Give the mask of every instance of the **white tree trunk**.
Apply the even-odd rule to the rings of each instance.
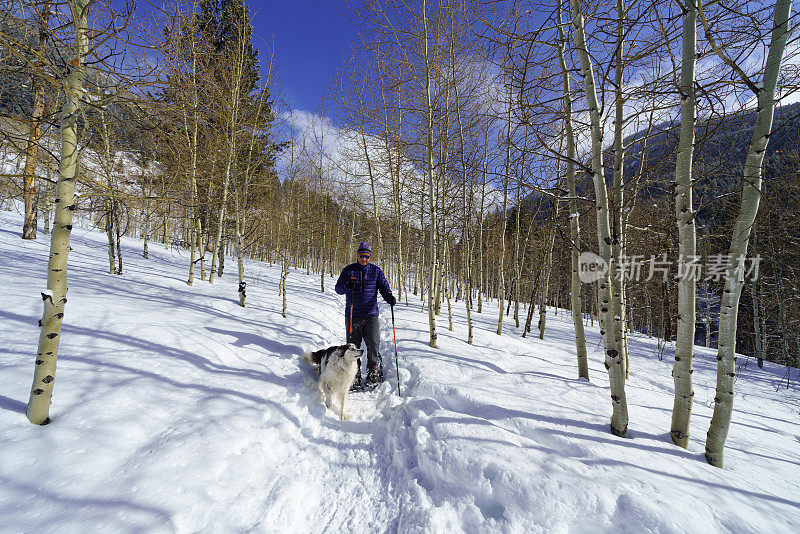
[[[202,225],[198,209],[199,200],[197,182],[197,162],[199,121],[198,116],[199,96],[197,86],[196,43],[193,33],[189,42],[192,49],[191,85],[193,98],[192,105],[192,130],[190,135],[187,115],[184,111],[184,122],[185,134],[189,143],[190,151],[190,183],[192,203],[191,210],[190,266],[187,284],[193,285],[196,259],[195,247],[197,240],[202,240]],[[199,254],[203,255],[202,249]]]
[[[579,275],[580,235],[579,217],[576,197],[575,162],[576,153],[574,133],[572,123],[572,98],[569,77],[569,73],[564,56],[564,44],[566,40],[561,22],[561,7],[559,4],[558,15],[558,29],[559,33],[558,54],[561,68],[564,97],[563,102],[564,123],[566,140],[567,160],[566,178],[570,197],[569,208],[571,247],[571,268],[572,272],[570,289],[572,313],[576,339],[576,348],[579,377],[589,380],[588,362],[582,313],[581,292],[581,283]]]
[[[69,4],[72,11],[75,34],[74,56],[70,60],[65,84],[67,88],[61,118],[61,157],[59,165],[59,177],[57,185],[55,217],[51,239],[46,292],[42,293],[43,303],[43,312],[32,387],[27,407],[26,415],[32,423],[41,425],[50,423],[49,411],[52,395],[61,330],[67,298],[67,264],[75,201],[74,191],[78,165],[78,151],[77,134],[79,107],[83,94],[82,87],[85,75],[85,58],[88,52],[87,16],[91,0],[70,0]]]
[[[425,163],[428,182],[428,191],[430,215],[429,244],[428,308],[430,339],[429,343],[432,348],[437,348],[436,320],[434,307],[437,257],[436,249],[437,237],[437,211],[434,187],[433,164],[433,106],[431,96],[431,69],[428,46],[427,17],[427,1],[423,0],[422,7],[423,39],[423,53],[425,73],[426,150],[425,157]]]
[[[609,265],[611,271],[613,324],[615,329],[615,333],[626,380],[628,376],[628,356],[626,338],[625,309],[625,282],[623,273],[617,271],[617,266],[621,264],[623,257],[624,232],[622,211],[624,204],[623,176],[624,170],[624,151],[623,138],[624,116],[623,74],[624,62],[623,58],[624,42],[624,21],[627,14],[622,0],[617,0],[617,37],[614,63],[615,73],[614,89],[615,99],[614,143],[613,192],[613,205],[611,210],[612,220],[612,254],[613,260]]]
[[[718,356],[717,381],[714,411],[706,439],[705,456],[709,464],[722,468],[724,448],[730,424],[733,406],[734,390],[736,334],[738,306],[743,284],[744,255],[747,251],[750,233],[760,202],[762,182],[762,164],[772,126],[775,103],[775,91],[788,36],[788,22],[792,4],[792,0],[777,0],[774,13],[774,23],[761,87],[749,84],[757,90],[758,109],[752,139],[744,166],[744,180],[740,211],[734,225],[729,252],[733,267],[732,273],[728,275],[725,281],[721,304],[718,339]],[[708,34],[707,22],[703,16],[703,23]]]
[[[592,175],[595,191],[598,245],[600,255],[607,265],[611,265],[611,238],[607,192],[604,178],[602,154],[602,133],[593,70],[585,36],[585,28],[580,0],[570,0],[575,43],[580,60],[590,117],[592,152]],[[611,433],[622,437],[627,434],[628,418],[627,402],[625,392],[625,375],[622,357],[614,326],[611,305],[611,287],[610,270],[607,270],[599,282],[598,295],[600,302],[600,323],[605,349],[605,366],[609,373],[612,405]]]
[[[498,269],[499,314],[497,330],[497,335],[502,335],[504,308],[505,287],[504,274],[505,236],[507,221],[507,213],[508,191],[510,175],[511,157],[511,123],[512,101],[512,94],[509,83],[508,105],[507,112],[506,152],[505,171],[503,193],[503,201],[502,210],[500,214],[501,220],[499,248],[498,252],[499,256]]]
[[[763,368],[764,352],[761,336],[761,311],[760,298],[756,281],[752,281],[750,285],[752,303],[753,307],[754,344],[754,356],[756,357],[759,368]]]
[[[546,327],[547,302],[549,291],[549,283],[552,270],[553,252],[554,245],[559,203],[558,197],[556,197],[553,202],[552,224],[548,240],[543,269],[543,279],[540,288],[540,292],[539,311],[540,313],[538,325],[539,331],[539,338],[543,341]]]
[[[41,127],[45,106],[45,94],[46,82],[44,76],[45,64],[43,60],[46,56],[50,37],[49,19],[51,10],[51,0],[46,0],[41,5],[38,15],[38,34],[39,40],[37,53],[41,59],[34,60],[32,79],[33,105],[32,109],[30,130],[25,152],[25,162],[23,174],[24,219],[22,239],[36,239],[37,225],[37,213],[36,176],[38,148],[41,135]]]
[[[696,105],[695,90],[696,34],[697,15],[696,0],[687,0],[684,4],[682,65],[679,89],[681,100],[681,122],[676,167],[675,215],[678,228],[679,246],[679,261],[687,262],[696,255],[696,228],[694,219],[692,181],[692,167]],[[696,279],[692,276],[682,276],[678,282],[678,298],[677,337],[673,374],[675,393],[670,435],[673,442],[680,447],[687,448],[688,444],[690,420],[694,393],[692,385],[693,354],[696,314]]]

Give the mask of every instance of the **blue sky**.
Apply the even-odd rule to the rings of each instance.
[[[258,48],[263,70],[268,62],[267,51],[274,41],[280,84],[290,106],[295,109],[319,112],[322,98],[326,93],[332,78],[357,38],[355,26],[349,23],[351,15],[343,0],[245,0],[253,16],[254,28],[254,46]]]

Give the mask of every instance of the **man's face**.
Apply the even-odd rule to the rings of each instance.
[[[370,259],[370,254],[368,253],[359,253],[357,256],[357,260],[360,265],[365,266],[369,263]]]

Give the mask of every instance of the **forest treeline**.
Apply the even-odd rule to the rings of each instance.
[[[691,376],[694,343],[718,349],[718,378],[714,414],[706,442],[706,459],[721,468],[734,394],[735,352],[787,365],[787,386],[800,359],[800,279],[797,272],[800,194],[798,132],[797,14],[788,0],[771,3],[628,0],[589,4],[574,0],[493,2],[349,0],[347,4],[359,33],[315,114],[294,111],[282,98],[273,50],[258,56],[256,30],[242,0],[201,0],[125,6],[89,0],[6,0],[0,16],[2,155],[1,203],[22,199],[26,216],[21,238],[37,239],[37,217],[52,237],[40,341],[28,415],[32,422],[46,423],[66,294],[67,254],[75,212],[107,231],[109,274],[123,274],[121,235],[141,237],[145,258],[152,242],[188,248],[187,283],[212,282],[223,273],[225,256],[238,258],[238,302],[246,306],[245,257],[282,265],[281,293],[293,266],[319,276],[320,287],[353,257],[353,243],[369,240],[400,301],[423,306],[428,311],[431,347],[435,347],[442,324],[453,330],[451,306],[466,307],[466,340],[472,343],[472,313],[496,313],[498,335],[509,320],[526,336],[535,326],[544,339],[548,305],[572,310],[578,377],[589,379],[583,322],[599,320],[611,387],[611,432],[625,437],[629,425],[624,383],[632,369],[627,340],[630,335],[655,336],[675,346],[675,402],[670,436],[677,445],[687,447],[693,395]],[[582,281],[588,252],[600,267],[592,284]]]

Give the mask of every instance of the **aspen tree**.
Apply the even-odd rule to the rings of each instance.
[[[43,308],[33,382],[26,412],[28,419],[35,424],[43,425],[50,423],[49,410],[53,391],[60,336],[67,298],[67,262],[70,249],[70,236],[75,205],[74,191],[78,165],[78,149],[77,136],[79,108],[83,93],[86,57],[89,51],[87,24],[88,12],[93,0],[69,0],[68,5],[72,17],[75,39],[72,58],[68,62],[68,67],[65,83],[65,100],[62,108],[61,123],[61,156],[55,203],[55,218],[51,238],[46,291],[42,293]]]
[[[319,150],[319,158],[317,178],[318,178],[318,188],[320,193],[324,196],[324,179],[323,175],[324,171],[324,121],[320,120],[320,127]],[[326,226],[325,228],[326,219],[324,211],[326,204],[323,204],[322,223],[322,236],[321,251],[325,251]],[[324,282],[326,269],[323,262],[320,269],[320,286],[321,292],[325,292]],[[324,102],[323,100],[320,110],[321,117],[324,117]],[[380,242],[380,230],[379,232],[379,244]]]
[[[549,286],[552,269],[553,259],[553,251],[555,239],[556,228],[556,224],[559,208],[559,199],[557,193],[555,197],[552,201],[553,205],[552,211],[551,226],[546,249],[542,275],[543,277],[540,287],[540,296],[539,307],[540,315],[538,324],[539,332],[539,338],[543,341],[546,327],[547,305],[547,301],[549,293]]]
[[[105,109],[101,106],[99,110],[99,130],[102,146],[101,167],[106,180],[106,197],[105,227],[108,243],[109,274],[122,274],[122,264],[121,251],[119,247],[119,231],[116,219],[117,206],[115,200],[115,188],[113,180],[114,158],[111,149],[111,142]],[[103,94],[100,84],[99,76],[96,72],[94,81],[95,88],[98,95]],[[114,233],[117,229],[117,237],[115,240]],[[117,268],[117,258],[119,262],[119,268]]]
[[[400,142],[402,138],[402,114],[399,87],[397,93],[397,133],[394,141],[396,145],[396,155],[393,166],[391,139],[389,127],[389,111],[384,84],[386,73],[383,63],[379,61],[380,69],[380,85],[382,105],[384,147],[386,151],[388,165],[392,186],[392,198],[395,221],[395,237],[397,241],[398,263],[397,267],[398,275],[397,289],[398,295],[396,300],[401,301],[404,294],[406,294],[405,275],[406,264],[402,255],[403,242],[401,198],[403,186],[403,175],[401,171],[402,161],[402,153],[400,149]]]
[[[615,335],[620,352],[620,359],[626,380],[628,376],[628,354],[625,336],[625,284],[624,273],[617,268],[622,264],[623,256],[624,230],[622,213],[624,203],[623,174],[624,170],[625,148],[623,144],[624,111],[623,80],[624,61],[623,57],[624,43],[624,21],[627,15],[623,0],[617,0],[616,6],[617,16],[617,28],[614,61],[614,95],[615,111],[613,152],[614,156],[612,185],[611,226],[611,252],[613,260],[609,264],[611,279],[611,293],[612,319]]]
[[[33,104],[29,134],[26,145],[23,175],[24,218],[22,238],[27,240],[36,239],[37,225],[36,217],[37,213],[35,183],[39,142],[41,135],[41,127],[45,109],[45,78],[39,73],[43,73],[50,40],[50,32],[49,23],[51,7],[51,0],[45,0],[42,4],[37,17],[38,35],[38,43],[36,57],[33,65],[34,69],[32,86],[33,92]]]
[[[600,121],[600,108],[598,103],[593,70],[585,35],[585,24],[580,0],[570,0],[575,45],[580,61],[590,118],[592,163],[591,172],[595,193],[598,245],[601,258],[610,266],[612,253],[611,248],[612,242],[609,218],[609,207],[603,167],[602,144],[602,131]],[[623,360],[614,325],[611,304],[611,268],[605,270],[599,281],[600,321],[605,351],[605,366],[609,373],[612,404],[611,432],[619,437],[627,435],[628,417]]]
[[[141,153],[141,172],[140,181],[144,196],[148,197],[152,195],[153,187],[153,175],[155,172],[155,157],[147,158],[143,150]],[[143,232],[143,259],[148,259],[149,254],[148,247],[148,242],[150,238],[151,226],[151,210],[148,202],[146,199],[142,204]],[[149,173],[147,171],[148,163],[151,168]],[[146,173],[147,179],[144,178]]]
[[[182,22],[184,26],[181,30],[187,34],[180,37],[182,39],[188,37],[189,52],[191,56],[191,67],[188,74],[192,100],[188,111],[184,103],[182,111],[184,130],[184,134],[188,142],[190,153],[189,173],[191,198],[191,226],[189,275],[186,283],[191,286],[194,281],[196,257],[195,246],[199,239],[201,245],[200,255],[204,253],[202,245],[202,223],[199,214],[199,199],[197,181],[197,165],[199,122],[199,96],[197,75],[199,50],[194,23],[194,10],[190,16],[190,23]],[[189,110],[191,110],[191,131],[189,119]]]
[[[775,94],[783,56],[789,34],[789,22],[792,0],[777,0],[775,4],[772,31],[761,84],[757,86],[745,72],[728,57],[713,38],[712,30],[705,15],[703,3],[698,3],[698,13],[701,18],[707,39],[718,56],[757,97],[758,106],[752,138],[745,161],[740,210],[734,224],[729,251],[732,268],[725,280],[720,311],[717,362],[717,379],[714,411],[707,435],[705,450],[705,456],[710,465],[723,468],[724,447],[730,425],[733,406],[734,390],[736,334],[738,306],[743,285],[744,259],[747,249],[751,230],[759,205],[762,186],[762,164],[772,126],[775,103]]]
[[[243,216],[240,204],[239,177],[236,171],[236,162],[234,161],[233,181],[234,185],[234,201],[235,249],[237,258],[238,278],[238,288],[237,290],[240,306],[245,308],[246,302],[246,284],[244,280],[243,242],[242,231],[242,218]],[[213,269],[211,274],[213,275]]]
[[[437,210],[434,186],[433,155],[433,118],[434,111],[431,93],[431,77],[432,69],[429,48],[427,2],[423,0],[422,5],[422,23],[423,59],[425,74],[424,96],[425,100],[425,171],[428,182],[429,209],[430,213],[429,242],[428,310],[430,338],[429,345],[433,348],[437,348],[437,341],[436,320],[434,307],[437,258]]]
[[[236,21],[237,32],[234,38],[234,43],[229,55],[222,56],[230,61],[232,80],[229,88],[230,92],[224,91],[221,96],[230,106],[224,109],[228,119],[226,129],[228,150],[225,162],[225,170],[222,188],[222,195],[218,218],[217,232],[214,243],[214,250],[220,249],[227,206],[227,199],[231,180],[236,180],[236,176],[233,176],[237,145],[237,134],[239,127],[241,100],[243,93],[243,81],[245,72],[246,54],[246,44],[249,36],[245,28],[249,23],[243,14],[239,14],[240,19]],[[244,282],[241,275],[242,267],[240,266],[240,278],[238,291],[241,305],[244,306]],[[209,276],[209,283],[213,283],[216,268],[217,258],[215,254],[212,258],[211,270]],[[240,244],[240,235],[237,235],[237,248]]]
[[[477,310],[478,314],[482,312],[482,296],[486,286],[484,283],[484,244],[483,240],[484,230],[485,204],[488,161],[488,127],[485,132],[484,145],[484,155],[482,161],[481,172],[482,170],[481,193],[480,209],[478,216],[478,247],[479,251],[477,296],[478,296]]]
[[[105,200],[106,207],[104,215],[105,227],[105,231],[107,236],[108,248],[107,252],[109,263],[109,274],[116,274],[116,252],[115,254],[116,241],[114,237],[113,226],[113,204],[111,195],[109,194]]]
[[[519,328],[520,324],[519,317],[519,301],[520,283],[522,275],[522,268],[520,256],[520,245],[519,241],[520,231],[521,205],[521,201],[522,181],[525,170],[525,156],[527,148],[527,142],[528,132],[526,128],[525,133],[525,141],[522,148],[521,162],[519,168],[517,180],[516,201],[515,233],[514,246],[514,270],[515,274],[514,279],[514,313],[515,327]]]
[[[758,281],[752,281],[750,285],[751,298],[753,309],[753,322],[754,344],[754,354],[757,360],[758,367],[763,369],[764,353],[764,347],[762,342],[761,323],[761,308],[760,293],[758,288],[759,284]],[[754,230],[753,238],[755,243],[756,234]],[[706,318],[706,325],[709,323]]]
[[[455,30],[451,26],[450,66],[455,95],[456,115],[458,130],[460,162],[462,173],[462,216],[463,220],[462,239],[462,274],[464,278],[465,290],[465,296],[464,300],[466,308],[467,328],[467,343],[471,345],[473,341],[473,327],[471,313],[471,279],[470,244],[470,218],[467,206],[467,166],[465,150],[465,137],[461,111],[462,107],[459,92],[459,84],[456,78],[455,49]]]
[[[579,377],[589,380],[588,367],[588,362],[582,313],[581,292],[581,283],[579,273],[579,258],[581,250],[580,239],[580,232],[575,173],[575,160],[576,156],[575,139],[572,122],[572,92],[570,86],[569,72],[564,55],[564,49],[566,41],[562,24],[562,6],[559,0],[557,25],[559,37],[557,47],[558,57],[562,75],[563,93],[563,110],[566,147],[566,179],[570,198],[569,202],[571,274],[572,272],[570,290],[572,314],[575,331],[578,372]]]
[[[505,292],[504,279],[505,238],[507,218],[507,210],[509,179],[511,163],[512,136],[511,132],[512,110],[512,86],[510,80],[508,82],[508,98],[506,134],[505,138],[506,148],[505,168],[504,172],[502,212],[500,214],[502,222],[500,231],[499,248],[498,252],[499,256],[498,272],[499,312],[498,326],[496,331],[497,335],[502,335],[504,303]],[[513,59],[513,42],[509,46],[509,59]]]
[[[692,181],[692,169],[695,128],[696,99],[695,91],[696,37],[697,11],[696,0],[686,0],[683,5],[682,63],[679,89],[681,100],[681,111],[680,134],[676,164],[675,215],[678,229],[679,245],[679,261],[691,261],[696,253],[696,227],[694,220]],[[673,443],[684,448],[688,448],[689,426],[694,395],[692,381],[696,311],[696,280],[685,271],[678,282],[678,302],[677,335],[673,373],[675,393],[670,435]]]

